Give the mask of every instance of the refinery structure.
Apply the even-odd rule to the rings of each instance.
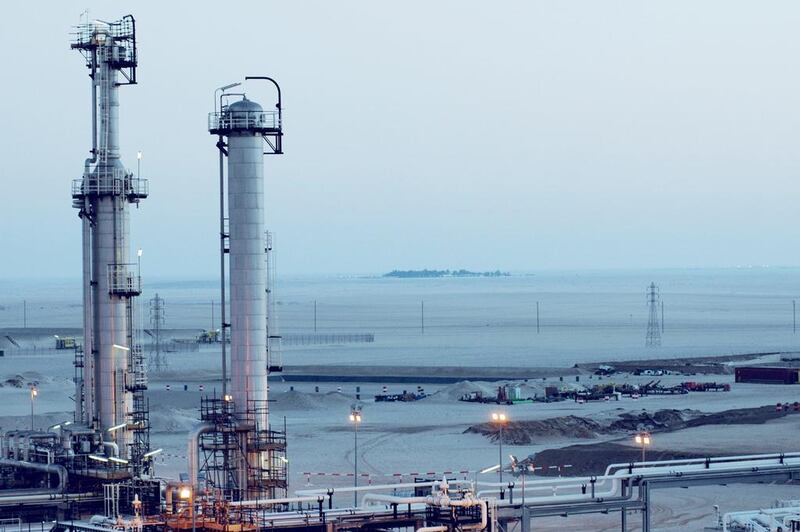
[[[221,393],[213,392],[201,398],[196,428],[188,434],[185,478],[156,477],[152,461],[162,450],[151,440],[146,371],[140,329],[144,324],[135,299],[142,293],[142,281],[130,240],[131,208],[148,197],[148,181],[126,168],[120,158],[119,125],[120,88],[137,84],[136,21],[129,15],[115,22],[90,22],[78,27],[71,47],[83,55],[91,83],[91,149],[81,177],[72,181],[72,201],[81,221],[83,267],[83,342],[75,347],[75,418],[40,430],[14,430],[3,433],[0,463],[0,515],[28,522],[52,521],[57,530],[204,530],[240,532],[280,528],[298,530],[417,530],[423,532],[500,530],[519,525],[523,532],[534,529],[538,517],[619,513],[622,531],[635,513],[643,530],[650,530],[651,496],[660,488],[799,479],[800,453],[613,464],[600,476],[527,480],[527,472],[504,466],[501,427],[500,470],[509,472],[511,480],[478,484],[475,478],[418,478],[412,483],[359,485],[357,476],[353,487],[311,487],[290,492],[285,425],[270,420],[268,377],[283,370],[274,312],[272,238],[265,223],[264,156],[283,154],[283,121],[279,83],[267,76],[249,76],[214,91],[215,108],[208,114],[208,131],[214,138],[219,158],[220,346]],[[648,345],[658,345],[656,286],[650,284]],[[787,509],[780,517],[800,530],[798,509]],[[251,94],[275,95],[274,106],[260,105]],[[158,329],[164,318],[160,305],[154,319]],[[747,514],[734,517],[743,524],[753,516]]]

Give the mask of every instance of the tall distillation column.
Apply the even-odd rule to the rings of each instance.
[[[76,382],[76,421],[98,430],[117,444],[120,458],[140,458],[147,446],[136,435],[146,421],[146,413],[139,412],[144,406],[141,392],[145,387],[141,349],[133,340],[134,298],[141,293],[141,282],[136,263],[130,261],[129,207],[147,196],[147,181],[127,170],[119,158],[119,85],[136,84],[136,55],[135,19],[129,15],[117,22],[107,23],[98,21],[80,26],[72,46],[84,55],[92,83],[92,156],[86,160],[84,173],[81,179],[74,180],[72,188],[73,206],[79,210],[83,231],[84,332],[83,355],[75,360],[84,367]]]
[[[285,437],[269,429],[267,379],[269,368],[267,317],[267,263],[263,161],[266,146],[272,149],[266,153],[281,153],[280,91],[279,96],[278,110],[265,112],[262,107],[242,94],[223,94],[220,100],[220,109],[209,116],[209,132],[219,136],[220,165],[223,155],[227,155],[227,229],[224,222],[224,187],[221,186],[223,269],[222,277],[223,289],[222,305],[223,319],[222,338],[223,360],[225,356],[227,328],[230,335],[230,386],[225,388],[224,398],[235,418],[238,443],[237,450],[222,458],[223,468],[231,472],[222,488],[231,490],[234,497],[256,498],[275,495],[277,489],[285,489],[285,469],[280,462],[280,453],[285,451]],[[224,318],[225,252],[229,258],[229,281],[228,285],[230,318],[228,324]],[[230,104],[231,97],[239,98]]]
[[[265,242],[266,229],[264,214],[263,140],[256,129],[247,127],[247,117],[263,114],[262,106],[244,98],[229,105],[227,111],[233,121],[242,121],[243,128],[230,131],[228,138],[228,192],[230,296],[230,363],[231,385],[229,391],[234,403],[237,414],[244,414],[249,400],[267,400],[267,337],[265,329],[267,317],[267,280]],[[260,424],[266,426],[266,412],[262,412]]]

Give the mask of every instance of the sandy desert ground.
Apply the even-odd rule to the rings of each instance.
[[[272,424],[287,427],[291,490],[308,486],[347,485],[352,483],[354,432],[347,419],[352,403],[362,404],[364,420],[359,431],[359,473],[369,475],[360,481],[374,484],[396,482],[400,478],[411,479],[412,473],[441,475],[445,472],[482,481],[497,481],[497,474],[478,475],[474,472],[498,462],[498,445],[482,434],[464,433],[468,427],[488,421],[492,411],[504,410],[514,422],[574,416],[610,423],[622,414],[670,409],[708,413],[800,400],[800,387],[779,385],[733,384],[731,391],[593,402],[582,404],[571,401],[504,406],[466,403],[456,400],[463,392],[475,389],[492,390],[497,383],[422,384],[430,397],[411,403],[375,403],[372,397],[382,389],[382,383],[286,383],[274,378],[270,383]],[[187,432],[197,421],[201,384],[207,394],[220,386],[213,378],[216,356],[203,350],[197,353],[170,353],[170,370],[150,375],[152,445],[165,449],[157,464],[157,475],[173,478],[186,470]],[[35,354],[9,354],[0,361],[0,402],[3,406],[0,426],[3,430],[30,425],[30,405],[27,382],[37,381],[40,393],[35,404],[34,423],[38,428],[72,418],[72,358],[69,352],[47,351]],[[789,451],[799,451],[800,415],[791,415],[757,424],[711,425],[655,434],[650,453],[662,450],[693,452],[708,455]],[[712,489],[670,490],[658,493],[653,523],[661,530],[700,530],[713,523],[713,505],[719,505],[723,512],[769,506],[776,499],[800,499],[800,488],[785,485],[729,486]],[[504,444],[504,453],[523,458],[544,450],[578,443],[590,444],[609,440],[631,445],[630,433],[611,433],[588,439],[546,434],[525,445]],[[527,382],[529,390],[541,389],[546,385],[576,386],[575,380],[554,378]],[[732,375],[703,377],[663,376],[664,384],[699,379],[732,383]],[[633,383],[653,380],[626,374],[603,378],[602,382]],[[618,525],[618,518],[604,517],[592,522],[592,529],[611,530]],[[537,524],[547,530],[561,530],[566,522],[549,520]],[[387,384],[389,392],[417,389],[415,384]],[[585,374],[581,382],[596,383],[599,378]],[[355,400],[356,387],[360,387],[361,401]],[[638,517],[632,515],[629,521],[633,527]],[[547,467],[571,464],[540,464]],[[576,525],[587,521],[575,518]]]

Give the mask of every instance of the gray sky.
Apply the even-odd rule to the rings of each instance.
[[[69,31],[87,5],[93,18],[115,19],[130,11],[137,17],[140,43],[139,86],[122,88],[121,141],[126,164],[135,169],[137,148],[144,152],[142,176],[151,179],[151,195],[133,215],[134,247],[142,246],[148,275],[213,276],[217,271],[216,149],[205,128],[214,88],[249,75],[273,75],[284,89],[286,155],[266,159],[268,224],[276,233],[279,274],[380,272],[396,268],[449,267],[508,269],[771,265],[800,265],[800,246],[796,246],[800,119],[800,32],[800,4],[792,1],[549,1],[487,2],[409,0],[398,2],[313,2],[262,1],[221,3],[160,1],[112,2],[10,2],[0,21],[2,198],[0,213],[0,277],[78,276],[80,272],[80,227],[69,193],[70,180],[79,177],[89,145],[89,82],[79,53],[69,50]],[[271,94],[250,94],[267,108]]]

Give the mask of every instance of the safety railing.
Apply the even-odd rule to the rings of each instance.
[[[140,276],[133,273],[128,267],[136,265],[134,264],[110,264],[108,267],[108,288],[109,294],[124,296],[141,295],[141,280]]]
[[[208,125],[209,131],[214,132],[242,130],[267,131],[277,132],[281,130],[281,120],[277,111],[223,111],[209,113],[208,120]]]
[[[73,37],[73,43],[78,45],[95,44],[102,44],[107,37],[118,39],[125,39],[132,38],[134,34],[134,24],[132,19],[126,17],[120,20],[111,23],[98,21],[95,21],[78,25],[72,33]]]
[[[123,174],[120,176],[113,175],[97,176],[91,176],[86,178],[76,179],[72,180],[72,197],[76,198],[88,196],[113,195],[122,195],[132,198],[138,199],[147,197],[149,194],[149,184],[148,179],[136,178]]]
[[[134,344],[131,348],[129,355],[128,366],[129,373],[131,373],[129,384],[135,390],[143,390],[147,389],[147,376],[144,365],[144,358],[142,346],[141,344]]]

